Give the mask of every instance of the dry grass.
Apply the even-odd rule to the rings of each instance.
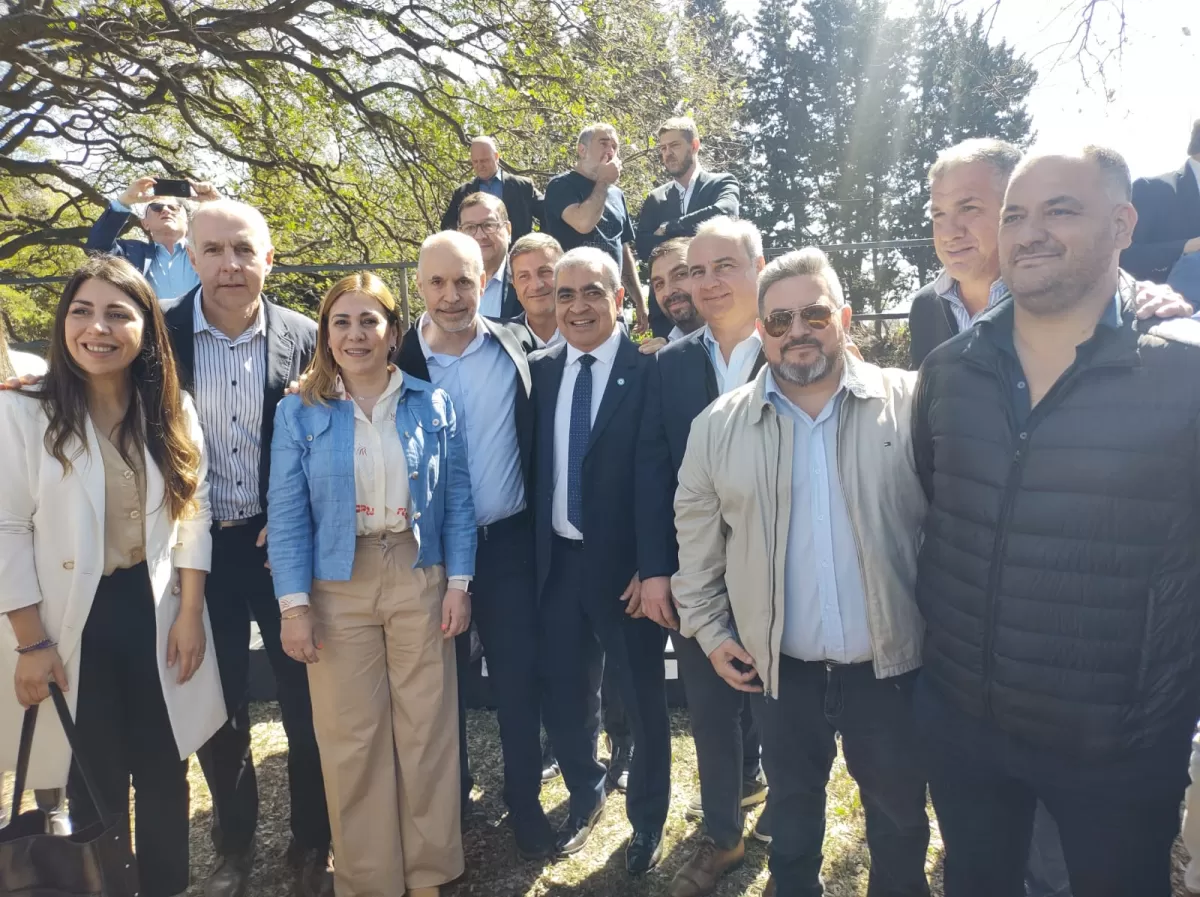
[[[624,842],[629,832],[621,794],[612,793],[603,819],[587,849],[573,857],[543,865],[523,862],[517,857],[512,837],[503,821],[502,779],[495,714],[479,711],[470,713],[469,729],[473,771],[476,779],[475,807],[466,825],[465,838],[468,872],[464,880],[446,893],[448,897],[538,897],[549,894],[576,897],[657,897],[694,849],[698,836],[697,826],[684,818],[684,808],[698,789],[694,750],[684,712],[673,713],[673,802],[666,829],[664,860],[657,870],[636,881],[624,872]],[[289,838],[286,767],[286,741],[275,704],[255,706],[253,740],[261,799],[257,862],[250,892],[253,897],[288,897],[292,883],[283,859]],[[863,811],[856,789],[839,755],[829,790],[824,872],[827,897],[862,897],[866,894],[869,860],[863,834]],[[213,856],[207,832],[211,819],[210,796],[197,764],[193,761],[190,773],[192,792],[192,886],[188,897],[199,897]],[[747,855],[744,867],[726,877],[716,892],[720,897],[759,896],[767,879],[767,850],[749,837],[756,814],[747,819]],[[543,788],[543,803],[555,824],[565,816],[567,795],[561,779]],[[935,824],[927,863],[935,897],[940,897],[941,842]],[[1177,847],[1175,862],[1177,882],[1185,856]],[[1178,882],[1175,893],[1186,894]]]

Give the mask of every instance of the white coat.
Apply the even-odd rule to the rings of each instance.
[[[57,642],[68,680],[67,702],[75,714],[82,635],[103,572],[105,491],[104,471],[94,427],[87,421],[87,451],[66,446],[73,467],[68,474],[44,446],[48,420],[38,399],[12,392],[0,392],[0,770],[15,770],[23,712],[13,688],[17,640],[5,613],[37,603],[46,634]],[[203,617],[207,643],[203,663],[188,683],[178,685],[178,667],[166,667],[168,635],[181,601],[173,592],[174,568],[210,570],[212,547],[206,464],[203,460],[194,516],[184,521],[172,521],[165,503],[163,475],[147,452],[145,527],[147,564],[156,605],[158,670],[165,702],[181,760],[195,752],[228,718],[220,684],[207,609]],[[53,788],[66,785],[72,753],[49,700],[39,713],[29,771],[28,788]],[[184,408],[194,442],[204,448],[191,397],[184,395]]]

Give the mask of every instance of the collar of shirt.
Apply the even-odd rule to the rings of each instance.
[[[720,346],[718,342],[712,334],[710,327],[706,324],[703,330],[702,337],[706,347],[714,357],[721,352]],[[756,327],[746,339],[738,343],[730,357],[730,364],[733,360],[733,356],[737,354],[739,350],[751,343],[756,344],[758,350],[761,350],[762,341]]]
[[[958,281],[943,268],[933,283],[933,289],[938,296],[967,311],[966,307],[962,300]],[[988,303],[984,311],[992,309],[1010,294],[1002,279],[998,279],[990,286]]]
[[[176,259],[181,253],[186,256],[186,237],[177,242],[173,247],[169,249],[156,241],[153,244],[155,248],[155,254],[165,253],[169,259]]]
[[[599,362],[609,366],[613,364],[622,334],[619,326],[614,326],[612,334],[599,346],[589,352],[585,353],[568,343],[566,351],[566,364],[571,365],[577,363],[579,358],[584,354],[590,354]]]
[[[424,334],[424,329],[427,323],[434,326],[428,312],[424,312],[418,322],[417,327],[419,343],[426,362],[448,367],[463,358],[479,350],[491,336],[490,331],[484,326],[477,314],[473,323],[476,329],[475,337],[471,341],[458,356],[435,352],[426,341]]]
[[[777,411],[784,411],[793,417],[802,416],[814,424],[818,424],[828,419],[834,412],[842,395],[846,392],[847,382],[847,373],[844,366],[837,390],[829,399],[816,418],[812,418],[802,409],[788,398],[780,389],[770,369],[766,371],[764,383],[764,395],[775,407]]]
[[[696,161],[693,168],[692,176],[686,185],[677,179],[674,179],[674,183],[683,192],[686,199],[693,190],[701,170],[700,163]]]
[[[981,330],[989,336],[998,347],[1013,357],[1017,357],[1016,353],[1013,330],[1014,318],[1013,314],[1014,302],[1006,302],[987,313],[979,320],[985,325]],[[1121,296],[1119,290],[1114,293],[1112,302],[1107,304],[1098,322],[1094,334],[1078,346],[1078,350],[1089,352],[1095,349],[1102,328],[1113,330],[1120,329],[1123,324]]]
[[[380,407],[388,397],[402,389],[404,385],[403,373],[394,365],[389,364],[388,368],[390,373],[388,384],[377,399],[375,407]],[[347,393],[340,373],[335,380],[335,390],[342,399],[354,399]],[[370,421],[355,400],[354,404],[355,416]]]
[[[670,332],[667,337],[668,343],[673,342],[687,335],[676,325]]]
[[[238,345],[261,334],[265,334],[265,300],[260,297],[258,312],[254,323],[235,339],[231,340],[222,332],[208,322],[203,312],[202,291],[197,291],[194,306],[194,334],[207,332],[220,339],[226,340],[233,345]]]
[[[564,341],[564,338],[559,330],[556,328],[550,339],[546,341],[539,336],[530,327],[530,332],[538,349],[542,349],[554,346]]]

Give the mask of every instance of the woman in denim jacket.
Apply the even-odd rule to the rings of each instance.
[[[333,833],[336,897],[401,893],[429,897],[463,872],[458,786],[457,699],[454,636],[466,630],[471,613],[467,589],[475,567],[476,529],[465,450],[448,394],[425,381],[403,374],[387,361],[402,335],[397,306],[386,286],[372,274],[356,274],[335,284],[321,302],[317,351],[298,395],[287,396],[277,407],[268,498],[269,557],[281,609],[284,650],[308,666],[314,719]]]

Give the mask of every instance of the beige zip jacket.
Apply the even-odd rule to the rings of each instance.
[[[708,654],[732,637],[753,657],[767,696],[777,695],[780,648],[785,610],[784,573],[790,514],[793,426],[780,418],[765,393],[766,366],[752,383],[719,398],[693,422],[675,500],[680,566],[672,581],[683,636],[695,637]],[[919,667],[924,626],[915,602],[916,558],[927,504],[912,454],[911,418],[917,373],[877,367],[846,354],[845,397],[838,417],[838,469],[858,548],[876,677],[897,676]]]

